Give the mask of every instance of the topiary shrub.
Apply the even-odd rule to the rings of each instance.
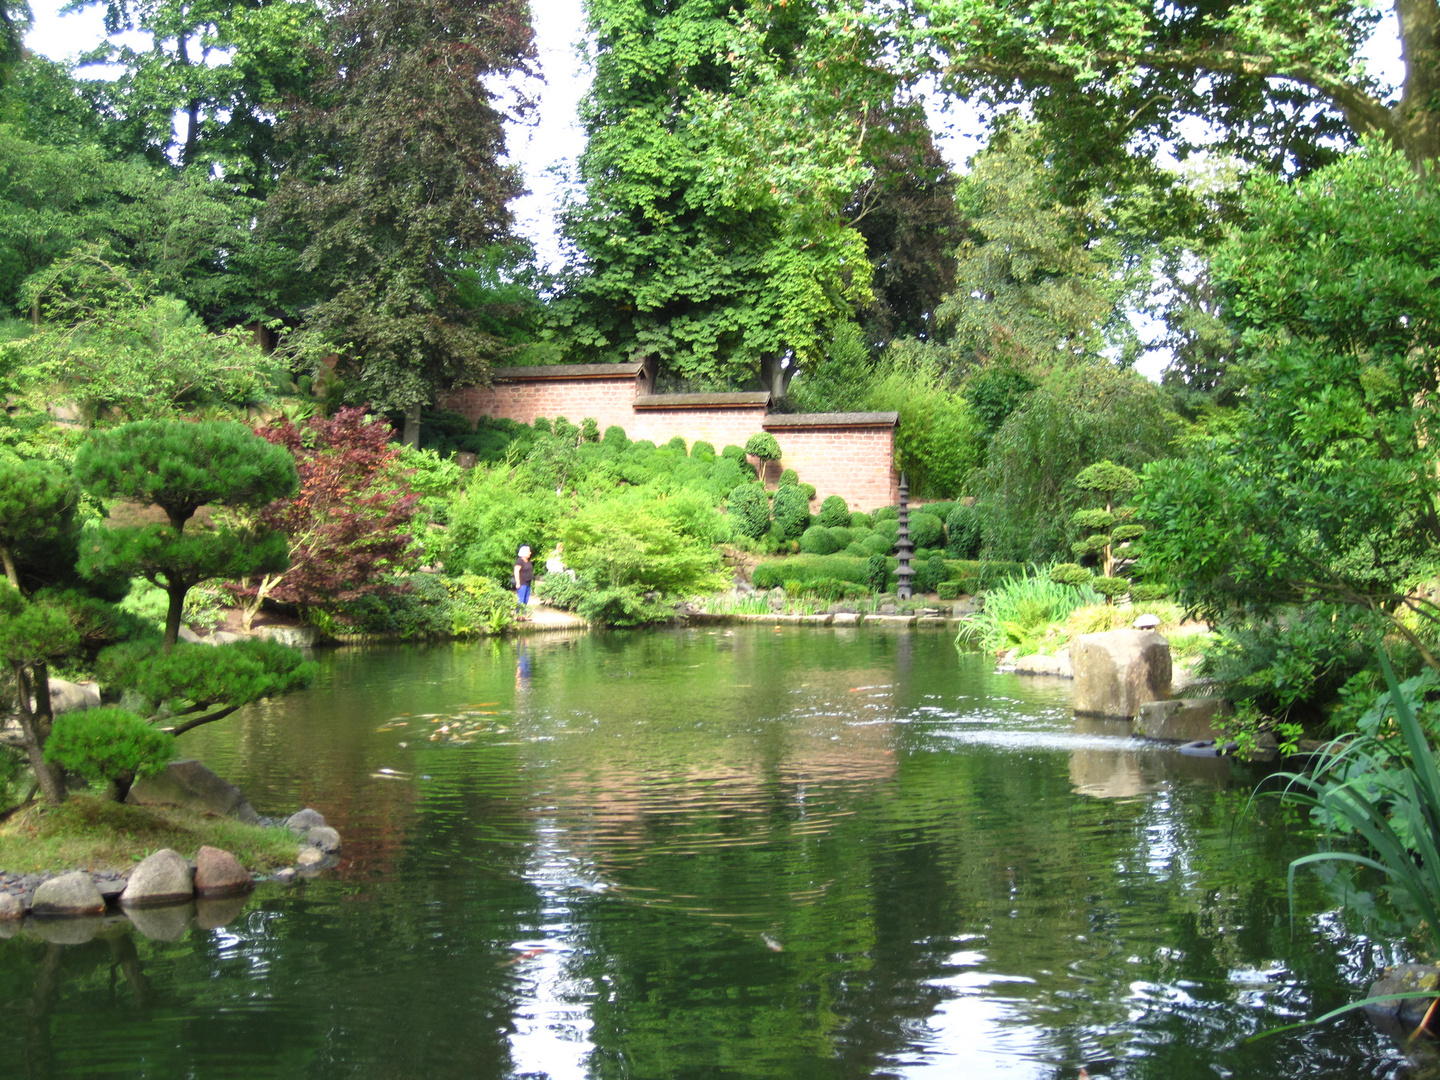
[[[731,490],[726,503],[735,531],[754,540],[765,536],[771,526],[769,502],[763,489],[756,484],[744,484]]]
[[[736,460],[744,463],[746,455],[744,449],[738,446],[732,444],[724,447],[721,453],[722,457]]]
[[[806,529],[800,538],[800,549],[802,553],[820,555],[828,555],[837,552],[842,546],[830,530],[819,524]]]
[[[833,495],[828,497],[822,502],[817,516],[819,524],[829,527],[848,527],[853,524],[848,505],[843,497],[837,495]]]
[[[553,433],[551,423],[546,417],[537,417],[531,425],[536,432],[548,434]]]
[[[898,508],[893,506],[889,506],[879,508],[871,512],[871,517],[874,523],[878,525],[881,521],[894,520],[898,519]]]
[[[697,440],[690,449],[690,456],[694,459],[707,460],[716,458],[716,452],[712,444],[702,440]]]
[[[800,487],[791,485],[779,488],[774,495],[772,511],[772,518],[778,538],[784,540],[798,539],[810,524],[809,501]]]
[[[858,534],[847,526],[835,526],[831,527],[831,532],[838,544],[842,547],[850,543]],[[823,524],[823,522],[817,522],[817,524]]]
[[[617,425],[611,425],[605,429],[602,441],[604,445],[621,452],[630,446],[630,441],[622,428]]]
[[[863,559],[867,559],[873,553],[861,543],[857,541],[851,541],[843,550],[844,555]]]
[[[852,528],[868,530],[872,529],[874,524],[873,518],[868,514],[856,511],[850,514],[849,519],[849,524]]]
[[[1167,599],[1171,594],[1171,589],[1169,585],[1162,583],[1132,583],[1130,591],[1132,600],[1137,603],[1149,603]]]
[[[580,428],[580,437],[583,442],[590,443],[595,443],[599,441],[600,437],[600,432],[597,419],[592,417],[587,417],[582,420]]]
[[[948,601],[958,600],[961,590],[961,583],[954,581],[942,581],[937,584],[936,591],[938,599]]]
[[[1119,597],[1130,591],[1130,582],[1126,578],[1101,576],[1092,579],[1089,584],[1097,592],[1106,598],[1107,603],[1112,603]]]
[[[869,554],[887,555],[893,550],[895,542],[894,537],[878,531],[869,534],[859,541]]]
[[[865,566],[865,583],[874,593],[881,593],[886,591],[890,575],[889,561],[884,555],[875,554],[868,559]]]
[[[1091,571],[1075,563],[1059,563],[1050,568],[1049,575],[1050,580],[1063,585],[1078,587],[1091,583],[1094,576]]]
[[[745,452],[763,461],[770,461],[779,460],[781,456],[781,450],[777,441],[771,433],[762,431],[751,436],[745,445]]]
[[[807,483],[799,484],[799,488],[805,496],[807,505],[815,499],[818,493],[815,486]]]
[[[688,450],[686,440],[681,436],[677,435],[670,440],[665,444],[668,448],[677,451],[680,456],[688,456]]]
[[[937,553],[917,565],[915,577],[912,579],[915,591],[921,593],[929,593],[936,592],[939,584],[946,580],[948,569],[941,554]]]
[[[580,439],[580,430],[578,426],[572,423],[566,417],[560,416],[555,418],[552,425],[552,432],[557,438],[570,443],[577,443]]]
[[[799,484],[798,473],[793,469],[788,468],[782,471],[778,481],[778,486],[790,486]]]
[[[911,514],[909,521],[910,537],[916,548],[933,548],[944,543],[944,528],[943,521],[927,513]]]
[[[898,541],[898,520],[892,518],[878,521],[875,526],[874,535],[884,536],[892,547]]]
[[[818,556],[801,554],[795,557],[772,560],[760,563],[752,573],[752,582],[756,589],[770,589],[782,585],[787,581],[797,581],[802,584],[823,579],[846,581],[858,586],[865,585],[867,561],[839,555]]]
[[[981,517],[973,505],[955,504],[946,519],[947,541],[946,546],[947,556],[952,559],[973,559],[978,556],[982,541]]]
[[[117,707],[102,707],[80,712],[65,713],[56,719],[44,749],[45,760],[92,783],[110,785],[110,796],[122,802],[135,780],[158,773],[173,755],[174,737],[158,729],[134,713]]]
[[[917,508],[917,512],[923,512],[938,519],[943,523],[947,521],[949,515],[957,504],[953,501],[936,501],[938,502],[927,503]]]

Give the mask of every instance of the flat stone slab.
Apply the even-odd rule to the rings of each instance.
[[[943,628],[947,626],[949,621],[947,617],[943,616],[922,615],[916,618],[916,625],[922,627]]]
[[[105,901],[90,875],[83,871],[75,871],[43,882],[36,888],[32,905],[33,914],[39,917],[59,917],[92,916],[103,914],[105,907]]]
[[[902,628],[915,626],[919,617],[912,615],[888,614],[866,615],[865,624],[890,628]]]
[[[135,782],[125,800],[132,805],[168,805],[235,817],[251,824],[259,823],[259,815],[238,787],[225,781],[195,760],[171,761],[158,775]]]
[[[1017,657],[1013,663],[1013,669],[1016,674],[1050,676],[1064,678],[1073,678],[1073,673],[1067,651],[1053,656],[1041,654]]]
[[[1187,742],[1221,739],[1224,734],[1216,724],[1232,712],[1229,702],[1218,697],[1159,700],[1143,703],[1135,722],[1135,733],[1147,738],[1164,741]]]
[[[864,616],[857,613],[836,613],[831,616],[831,624],[835,626],[856,626],[861,624],[864,620]]]

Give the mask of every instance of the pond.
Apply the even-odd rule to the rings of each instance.
[[[161,942],[129,930],[70,947],[22,935],[0,943],[0,1057],[8,1077],[434,1078],[889,1077],[1126,1078],[1393,1076],[1400,1058],[1358,1018],[1248,1044],[1244,1037],[1351,1001],[1387,955],[1348,927],[1314,875],[1303,878],[1293,928],[1285,894],[1286,861],[1313,848],[1302,821],[1267,799],[1244,812],[1257,777],[1224,762],[1186,758],[1070,716],[1068,683],[998,674],[983,656],[958,653],[946,633],[744,626],[326,652],[313,690],[261,704],[184,738],[181,748],[240,785],[265,814],[316,806],[345,837],[343,864],[312,881],[263,885],[233,922]]]

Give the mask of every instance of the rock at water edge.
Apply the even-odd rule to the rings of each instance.
[[[251,824],[259,823],[259,816],[239,788],[224,780],[195,760],[171,761],[158,775],[137,781],[130,790],[125,802],[136,805],[168,805],[231,816]]]
[[[335,853],[341,849],[341,837],[337,830],[328,826],[318,826],[310,829],[306,835],[306,843],[327,853]]]
[[[326,825],[326,820],[320,812],[307,807],[290,816],[285,823],[287,828],[300,835],[304,835],[312,828]]]
[[[162,849],[149,856],[135,867],[120,898],[121,906],[152,906],[173,904],[189,900],[194,894],[193,872],[184,859],[172,849]]]
[[[1410,998],[1364,1006],[1364,1011],[1375,1028],[1395,1038],[1405,1040],[1418,1028],[1434,998]],[[1381,978],[1371,985],[1367,997],[1372,998],[1392,994],[1431,992],[1440,997],[1440,969],[1433,965],[1402,964],[1395,967],[1387,968]],[[1433,1016],[1430,1024],[1440,1030],[1440,1024]]]
[[[254,884],[252,876],[232,853],[209,846],[202,846],[197,853],[195,861],[194,886],[196,895],[203,897],[225,896],[249,891]]]
[[[40,917],[49,916],[77,916],[102,914],[105,909],[105,902],[90,875],[82,871],[75,871],[43,882],[36,889],[32,906],[33,914]]]
[[[1147,702],[1141,705],[1135,724],[1136,732],[1151,739],[1181,742],[1216,740],[1224,736],[1218,725],[1231,711],[1228,701],[1221,697],[1175,699]]]
[[[24,906],[19,897],[9,893],[0,893],[0,920],[17,920],[24,917]]]
[[[305,847],[299,854],[296,861],[296,866],[301,869],[314,869],[320,867],[326,860],[325,852],[313,847]]]
[[[1130,629],[1083,635],[1073,642],[1070,649],[1070,661],[1075,684],[1073,706],[1076,714],[1133,719],[1145,702],[1170,698],[1171,689],[1171,661],[1168,641],[1155,631]]]

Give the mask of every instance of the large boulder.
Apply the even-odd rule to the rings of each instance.
[[[124,906],[153,906],[179,903],[190,900],[194,892],[193,871],[184,858],[169,848],[157,851],[139,863],[132,872],[119,901]]]
[[[1372,998],[1394,994],[1427,993],[1435,996],[1402,999],[1365,1005],[1363,1010],[1375,1028],[1398,1039],[1406,1040],[1419,1026],[1436,997],[1440,997],[1440,969],[1433,965],[1402,964],[1385,970],[1381,978],[1371,985],[1367,997]],[[1433,1039],[1440,1030],[1440,1023],[1432,1017],[1431,1026],[1438,1030],[1430,1032]]]
[[[254,885],[252,876],[232,853],[209,846],[202,846],[197,853],[195,861],[194,884],[196,895],[202,897],[228,896],[249,891]]]
[[[1074,676],[1074,711],[1079,714],[1125,719],[1135,718],[1144,702],[1168,699],[1171,693],[1171,660],[1168,640],[1155,631],[1129,629],[1084,635],[1075,640],[1070,647],[1070,661]]]
[[[1217,725],[1231,713],[1229,701],[1218,697],[1161,700],[1146,702],[1141,705],[1135,724],[1136,733],[1155,740],[1186,742],[1222,739],[1224,733]]]
[[[137,781],[130,790],[125,802],[137,805],[167,805],[231,816],[252,824],[259,823],[259,815],[239,788],[222,779],[195,760],[171,761],[158,775]]]
[[[104,914],[105,902],[90,875],[83,871],[75,871],[45,881],[37,887],[32,904],[33,914],[38,917],[53,916],[71,917]]]
[[[315,827],[324,826],[328,823],[320,812],[308,807],[293,814],[286,820],[285,825],[293,832],[302,835]]]
[[[51,677],[49,684],[51,707],[54,714],[98,708],[101,703],[100,685],[94,681],[76,683]],[[32,697],[32,709],[35,704]]]

